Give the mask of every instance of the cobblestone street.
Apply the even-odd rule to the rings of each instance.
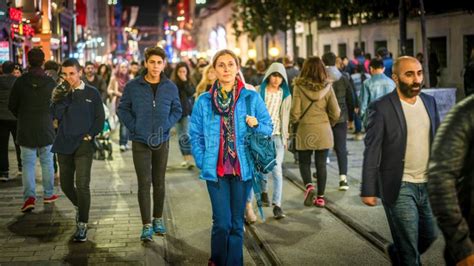
[[[155,236],[152,243],[142,244],[139,237],[142,228],[137,198],[137,183],[130,151],[120,153],[117,145],[114,146],[114,161],[94,161],[91,182],[92,204],[90,214],[88,241],[80,244],[69,241],[75,229],[75,212],[69,200],[60,191],[60,199],[52,204],[43,204],[41,183],[40,166],[37,167],[37,203],[34,211],[24,214],[20,212],[22,193],[21,179],[17,178],[5,183],[0,183],[0,265],[192,265],[203,265],[208,261],[210,246],[211,208],[205,183],[196,178],[199,171],[180,168],[181,158],[174,136],[170,145],[170,153],[166,179],[165,219],[168,231],[165,237]],[[292,154],[287,153],[285,159],[286,170],[282,205],[288,217],[282,220],[276,220],[272,217],[271,208],[264,208],[267,222],[258,221],[253,227],[271,248],[282,265],[308,264],[315,265],[390,265],[386,257],[325,209],[302,206],[303,194],[289,180],[301,182],[298,169],[294,162]],[[370,208],[360,203],[359,190],[363,142],[348,140],[349,156],[349,191],[341,192],[337,190],[337,162],[333,154],[328,168],[328,180],[327,197],[329,202],[374,234],[390,241],[391,239],[382,206]],[[443,241],[441,237],[423,257],[423,263],[429,265],[439,265],[442,260]],[[247,235],[244,250],[244,265],[254,265],[269,264],[259,260],[251,244]],[[16,174],[16,163],[13,149],[10,153],[12,174]]]

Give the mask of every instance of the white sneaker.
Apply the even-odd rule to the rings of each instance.
[[[184,168],[188,167],[188,165],[187,161],[183,161],[180,165],[182,165],[180,166]]]
[[[342,191],[346,191],[350,188],[349,187],[347,180],[347,176],[345,175],[340,175],[339,190]]]
[[[127,150],[127,149],[125,145],[120,145],[120,151],[123,152]]]
[[[356,133],[354,137],[354,140],[359,141],[364,140],[364,136],[363,133]]]
[[[187,165],[187,168],[190,170],[194,168],[195,166],[195,164],[191,162],[190,161]]]
[[[346,180],[341,180],[339,183],[339,190],[342,191],[347,191],[349,188],[349,186]]]

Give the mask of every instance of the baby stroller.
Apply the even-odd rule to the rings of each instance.
[[[111,126],[109,120],[110,115],[109,112],[108,107],[103,104],[105,116],[104,126],[102,132],[94,138],[94,144],[95,150],[94,155],[94,159],[99,160],[113,160],[112,151],[112,143],[110,139],[111,130]],[[106,155],[106,151],[107,153],[107,158]]]

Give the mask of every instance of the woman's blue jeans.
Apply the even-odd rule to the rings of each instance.
[[[240,181],[238,177],[230,178],[225,177],[223,178],[218,178],[218,182],[207,181],[207,186],[211,202],[213,212],[212,217],[213,221],[211,239],[211,260],[218,265],[243,265],[243,237],[244,215],[246,199],[252,185],[252,180],[244,181]]]
[[[191,145],[189,133],[189,117],[187,116],[183,116],[178,122],[175,126],[178,134],[178,140],[181,153],[183,156],[187,155],[191,155]]]

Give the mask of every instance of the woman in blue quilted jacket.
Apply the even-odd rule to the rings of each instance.
[[[217,78],[209,92],[202,94],[195,103],[191,118],[190,129],[192,151],[197,167],[201,169],[200,178],[206,181],[213,212],[213,222],[211,240],[211,257],[208,265],[243,265],[243,228],[246,199],[252,185],[252,172],[253,166],[247,159],[249,152],[244,144],[244,139],[249,126],[261,134],[272,135],[272,122],[264,103],[260,96],[254,91],[247,90],[243,82],[236,76],[239,69],[239,62],[237,57],[231,50],[221,50],[215,54],[212,64],[215,70]],[[250,102],[251,109],[247,113],[246,101]]]

